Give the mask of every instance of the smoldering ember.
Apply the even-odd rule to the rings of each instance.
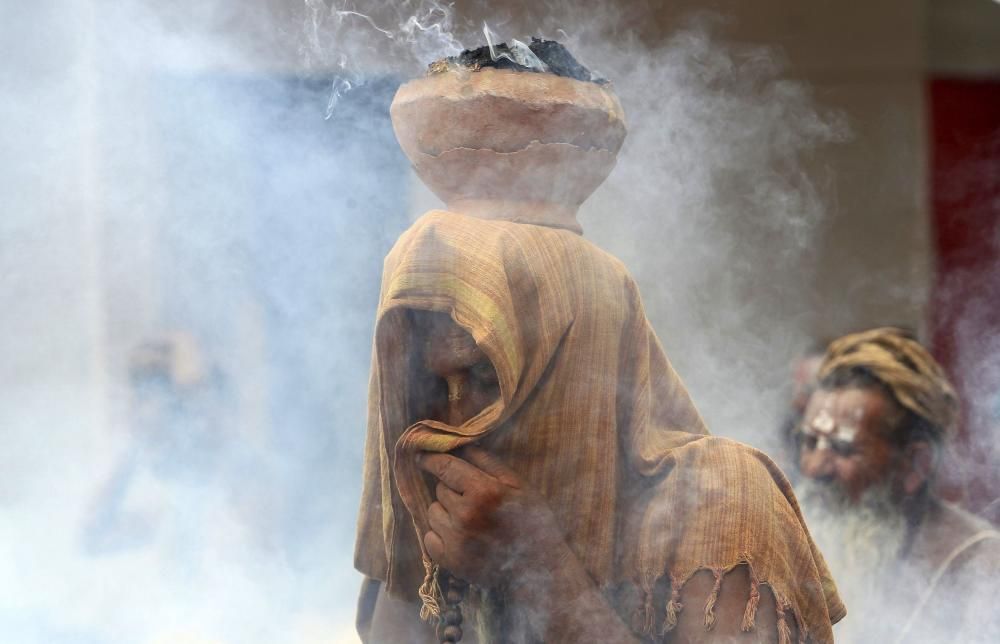
[[[457,55],[431,63],[427,68],[433,73],[444,71],[451,65],[476,70],[486,67],[531,72],[539,72],[543,71],[567,78],[604,84],[607,80],[594,75],[591,71],[579,63],[567,49],[559,42],[532,37],[527,47],[545,66],[544,71],[518,62],[518,48],[512,49],[505,42],[494,46],[487,45],[471,50],[465,50]]]
[[[1000,643],[1000,305],[1000,3],[983,0],[876,4],[596,1],[342,0],[248,3],[78,0],[72,3],[8,3],[1,13],[0,172],[0,424],[5,440],[0,457],[0,641],[21,644],[370,644],[643,642],[899,643]]]

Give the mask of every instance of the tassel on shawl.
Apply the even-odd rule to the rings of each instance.
[[[652,637],[655,620],[655,612],[653,604],[653,593],[652,589],[644,589],[644,604],[642,608],[638,608],[633,612],[632,621],[632,627],[634,631],[643,633],[645,635]]]
[[[712,590],[707,600],[705,608],[705,626],[706,630],[710,630],[714,627],[715,621],[714,607],[717,601],[721,586],[722,576],[722,571],[714,568],[713,573],[715,577],[715,582]]]
[[[786,611],[789,605],[785,602],[780,600],[776,602],[777,622],[778,640],[778,644],[792,644],[790,627],[787,620]]]
[[[425,570],[425,575],[424,580],[418,591],[422,604],[420,611],[420,618],[425,621],[436,621],[441,615],[441,605],[443,600],[443,596],[438,579],[439,567],[426,557],[423,557],[423,563]]]
[[[676,627],[678,620],[678,615],[683,609],[683,605],[680,601],[680,587],[676,580],[672,576],[671,581],[671,593],[670,598],[666,606],[666,614],[660,635],[664,635]]]
[[[750,596],[746,606],[741,626],[742,632],[748,632],[754,628],[756,613],[760,598],[759,583],[756,579],[751,579],[751,585]]]

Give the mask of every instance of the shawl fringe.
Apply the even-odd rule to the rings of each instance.
[[[740,626],[742,632],[752,631],[756,626],[756,617],[761,595],[760,586],[768,583],[759,579],[748,559],[726,567],[701,566],[683,577],[666,573],[655,579],[652,584],[642,584],[643,604],[632,613],[632,630],[649,637],[653,636],[658,618],[654,605],[654,589],[665,577],[670,579],[670,589],[659,631],[662,637],[677,627],[680,613],[685,608],[680,596],[684,586],[697,573],[704,570],[712,573],[715,581],[704,607],[706,631],[712,630],[716,622],[715,610],[724,576],[739,566],[746,566],[750,576],[750,591]],[[793,644],[790,620],[794,619],[798,628],[797,644],[805,644],[807,637],[807,627],[802,621],[798,611],[786,597],[774,591],[779,644]]]
[[[714,609],[718,596],[720,590],[723,573],[720,569],[712,569],[715,578],[715,582],[713,588],[706,602],[705,611],[705,629],[710,630],[715,626],[715,618]]]
[[[441,606],[445,603],[439,581],[440,567],[425,556],[423,560],[425,571],[424,581],[418,591],[419,597],[421,601],[420,618],[424,621],[436,624],[441,615]]]
[[[760,598],[759,583],[755,577],[751,577],[751,588],[750,597],[747,603],[740,629],[744,632],[748,632],[754,628],[756,613]]]
[[[678,579],[671,574],[671,591],[670,598],[666,606],[666,613],[663,625],[661,629],[661,635],[664,635],[676,627],[679,613],[683,610],[683,605],[680,601],[680,591],[684,582],[678,583]]]

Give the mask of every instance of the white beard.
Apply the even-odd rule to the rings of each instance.
[[[887,485],[870,488],[856,504],[849,501],[835,484],[819,483],[806,478],[795,490],[809,530],[823,555],[837,585],[838,590],[848,610],[848,616],[836,629],[837,642],[879,642],[878,636],[891,634],[907,617],[886,609],[897,605],[900,577],[900,555],[907,536],[908,528],[906,518],[895,502]]]

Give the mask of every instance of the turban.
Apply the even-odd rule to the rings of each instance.
[[[833,376],[857,370],[867,371],[890,391],[894,399],[905,409],[925,420],[943,434],[953,430],[958,414],[958,403],[955,391],[941,367],[926,349],[906,332],[898,328],[884,327],[848,335],[833,341],[829,346],[819,372],[819,381],[828,383]]]

